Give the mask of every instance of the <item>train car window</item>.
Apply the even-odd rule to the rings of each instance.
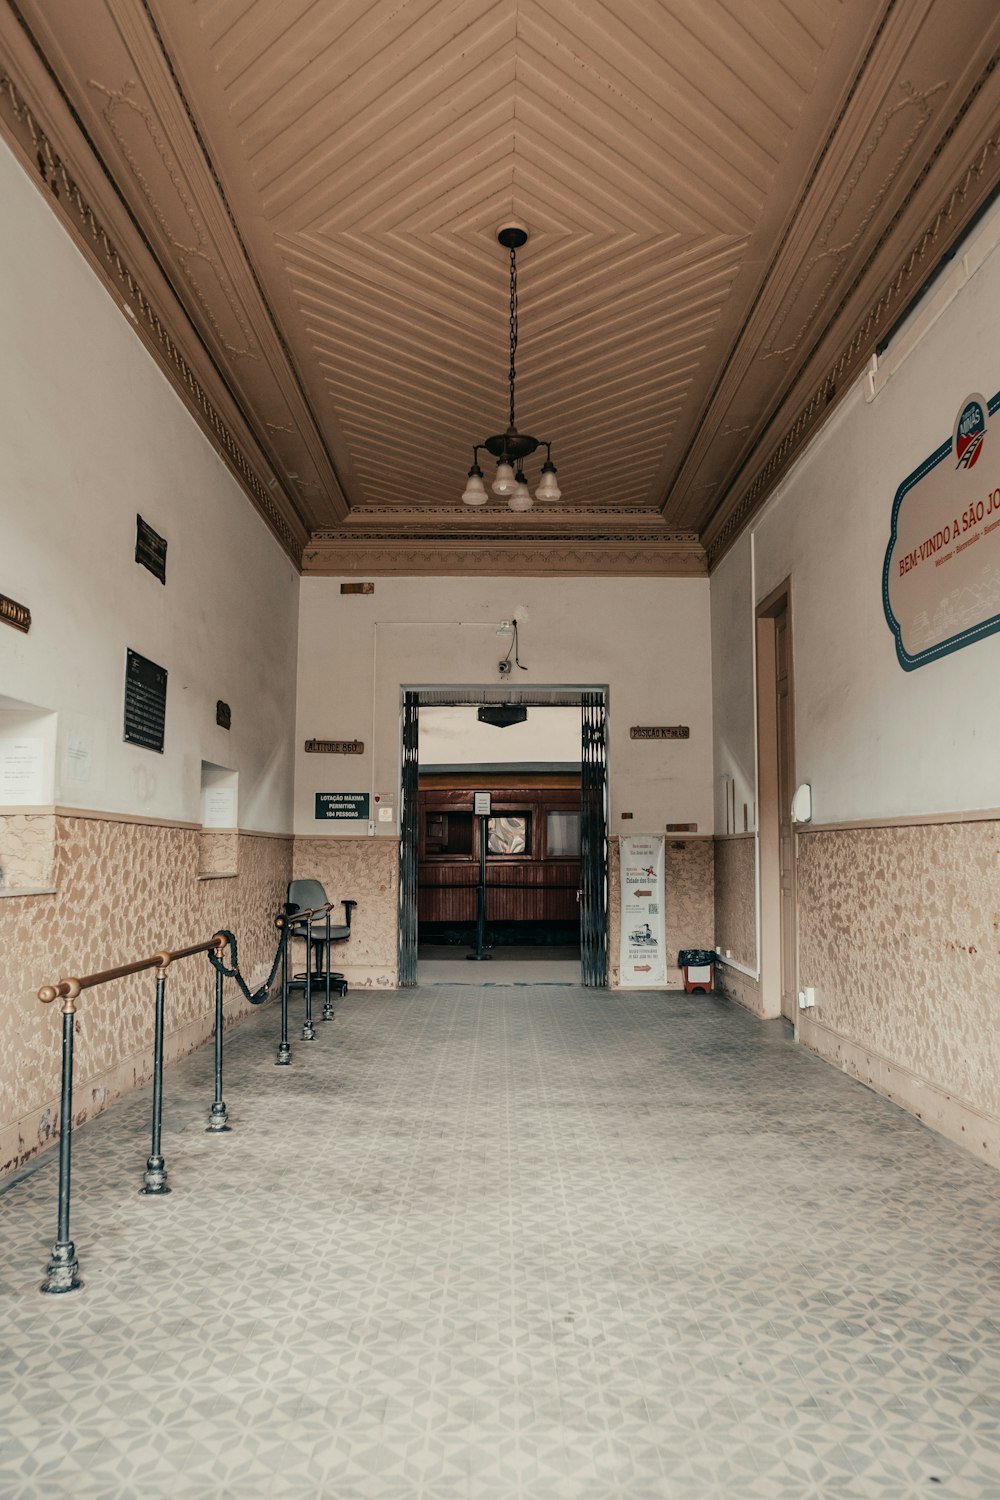
[[[495,856],[505,856],[530,854],[530,815],[526,813],[496,817],[491,817],[488,821],[488,853]]]
[[[547,815],[547,852],[549,857],[579,857],[581,848],[581,814],[577,812],[549,811]]]
[[[473,838],[474,818],[471,812],[444,812],[433,810],[425,813],[425,850],[427,855],[471,855],[473,851]]]

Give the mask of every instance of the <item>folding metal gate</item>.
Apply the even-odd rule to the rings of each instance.
[[[418,736],[419,692],[405,691],[403,699],[402,743],[401,826],[399,908],[399,982],[401,987],[416,986],[417,970],[418,899],[417,886],[419,829],[418,818]]]
[[[604,987],[607,983],[607,839],[606,806],[607,765],[605,700],[603,692],[583,692],[582,697],[581,809],[581,881],[579,894],[581,909],[581,960],[582,982],[585,987]]]

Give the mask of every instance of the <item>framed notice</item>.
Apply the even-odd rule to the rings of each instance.
[[[665,986],[667,979],[664,912],[664,836],[659,834],[622,836],[620,840],[620,983],[623,988],[648,988]]]
[[[124,741],[159,753],[163,753],[167,683],[167,670],[128,648],[127,653],[124,698]]]
[[[167,541],[156,532],[138,513],[136,519],[137,527],[136,534],[135,561],[149,570],[165,586],[165,577],[167,546]]]

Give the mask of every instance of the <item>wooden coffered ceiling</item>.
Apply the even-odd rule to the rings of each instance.
[[[989,0],[416,0],[0,0],[0,124],[280,540],[305,571],[328,573],[698,573],[723,551],[982,205],[1000,179],[1000,11]],[[513,216],[532,232],[520,256],[519,426],[553,441],[564,499],[515,516],[498,499],[476,512],[459,502],[472,444],[506,425],[507,263],[494,231]]]

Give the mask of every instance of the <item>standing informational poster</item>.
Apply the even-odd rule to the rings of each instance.
[[[621,922],[620,945],[620,983],[623,988],[644,988],[665,986],[667,981],[664,911],[664,836],[657,834],[623,836],[620,840],[620,899]]]

